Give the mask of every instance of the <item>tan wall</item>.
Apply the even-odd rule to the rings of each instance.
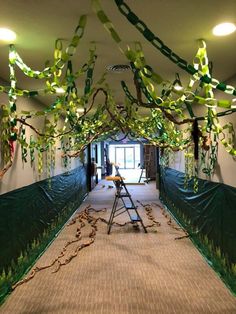
[[[236,187],[236,158],[234,158],[226,152],[224,146],[219,142],[218,157],[218,161],[215,170],[214,175],[210,178],[201,172],[199,176],[203,179],[210,180],[216,182],[220,182],[231,186]],[[184,172],[184,155],[182,151],[175,153],[174,161],[170,165],[171,168]],[[231,114],[233,115],[226,116],[219,118],[220,123],[222,126],[229,122],[233,123],[234,129],[236,132],[236,113]],[[203,115],[207,110],[205,106],[201,105],[195,105],[193,110],[196,116]],[[216,91],[214,96],[218,99],[232,99],[232,96],[225,94],[226,93]],[[226,82],[231,85],[236,86],[236,76]],[[225,111],[221,109],[217,111]]]
[[[37,156],[36,158],[35,167],[31,168],[30,161],[30,157],[27,158],[28,162],[26,163],[22,163],[21,156],[21,149],[18,144],[16,147],[16,152],[13,165],[4,176],[0,183],[0,194],[2,194],[16,189],[33,183],[46,178],[46,171],[39,177],[37,170]],[[42,110],[43,107],[44,106],[37,101],[33,99],[25,98],[18,98],[17,103],[17,110]],[[57,142],[56,147],[56,166],[53,175],[61,174],[67,170],[62,166],[61,158],[61,151],[57,149],[60,148],[60,144],[61,143]],[[71,158],[71,165],[69,169],[73,169],[80,165],[79,158]],[[7,104],[8,100],[7,95],[0,93],[0,104]],[[42,127],[42,119],[35,120],[32,124],[37,128]],[[34,131],[26,127],[26,137],[29,138],[31,134],[35,135]]]

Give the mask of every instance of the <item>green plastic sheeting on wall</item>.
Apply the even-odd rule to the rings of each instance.
[[[12,283],[18,281],[26,271],[34,262],[69,218],[82,202],[87,192],[86,168],[81,166],[73,170],[13,191],[0,196],[0,288],[0,302],[11,289]]]
[[[184,181],[185,177],[184,173],[168,168],[164,168],[161,172],[160,187],[160,198],[170,211],[187,231],[193,241],[230,288],[236,294],[236,201],[236,188],[222,184],[199,179],[199,188],[198,193],[193,193],[193,182],[189,181],[189,189],[184,189]]]

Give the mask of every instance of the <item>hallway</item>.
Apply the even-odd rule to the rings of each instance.
[[[178,229],[176,224],[167,225],[168,218],[163,215],[161,209],[155,204],[160,204],[155,184],[151,183],[144,185],[129,185],[128,188],[134,201],[138,200],[145,204],[150,204],[153,209],[152,214],[161,225],[148,228],[148,234],[144,233],[142,229],[136,230],[129,224],[123,226],[113,226],[110,235],[106,234],[106,224],[99,220],[97,224],[98,229],[94,243],[78,252],[78,255],[67,264],[58,268],[58,264],[44,270],[37,272],[33,279],[17,287],[0,308],[0,313],[18,314],[35,313],[55,313],[59,314],[66,313],[70,314],[77,313],[136,313],[181,313],[236,313],[236,299],[209,266],[188,238],[178,240],[174,238],[184,236],[184,232]],[[109,188],[110,182],[102,181],[96,187],[81,206],[79,210],[83,210],[88,205],[97,210],[106,208],[108,211],[90,212],[93,217],[101,217],[108,219],[114,196],[115,188]],[[48,265],[60,254],[67,241],[74,240],[80,223],[78,219],[74,224],[67,225],[52,244],[38,261],[37,266]],[[88,235],[91,230],[91,226],[87,224],[82,230],[82,239],[68,246],[65,256],[60,259],[65,260],[82,243],[88,241]],[[138,203],[137,206],[146,226],[151,224],[146,215],[143,207]],[[127,219],[126,214],[119,216],[119,222],[125,222]]]

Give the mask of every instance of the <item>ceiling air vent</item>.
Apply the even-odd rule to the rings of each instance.
[[[121,73],[127,71],[131,70],[130,69],[130,66],[125,64],[118,64],[116,65],[111,65],[107,66],[107,70],[110,72]]]

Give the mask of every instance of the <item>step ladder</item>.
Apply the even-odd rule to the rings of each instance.
[[[144,182],[148,183],[149,181],[146,174],[147,174],[146,170],[143,164],[140,168],[141,170],[140,176],[138,182],[139,184],[141,181],[141,179],[145,179]]]
[[[115,165],[116,173],[114,177],[106,177],[106,179],[110,181],[112,180],[114,183],[116,188],[116,192],[115,197],[108,224],[108,229],[107,233],[110,234],[110,233],[114,218],[126,212],[128,215],[132,224],[134,224],[134,226],[138,226],[137,222],[138,223],[140,223],[143,228],[145,233],[147,233],[146,227],[145,227],[141,218],[133,201],[130,194],[127,189],[122,177],[119,172],[119,167]],[[119,202],[121,200],[122,205],[123,206],[119,207]]]

